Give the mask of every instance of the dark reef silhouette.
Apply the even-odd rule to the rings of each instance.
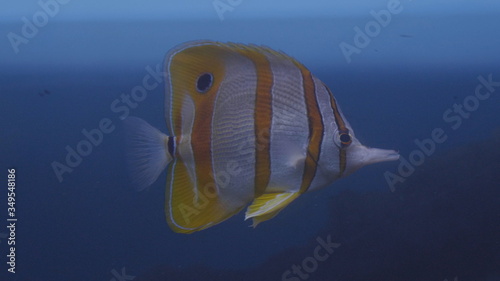
[[[342,244],[329,258],[319,263],[316,270],[306,277],[290,274],[288,280],[306,280],[325,281],[329,280],[362,281],[369,280],[398,281],[489,280],[500,280],[500,133],[492,139],[470,144],[431,156],[393,193],[373,192],[363,194],[347,191],[332,199],[328,225],[302,247],[290,248],[277,254],[256,268],[249,270],[214,270],[201,265],[182,269],[165,266],[154,267],[148,272],[136,277],[135,281],[239,280],[244,281],[284,280],[281,274],[312,254],[312,250],[317,246],[316,237],[332,236],[334,241]]]

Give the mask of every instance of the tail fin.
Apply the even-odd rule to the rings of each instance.
[[[169,149],[169,140],[172,141],[172,137],[166,135],[150,125],[145,121],[139,118],[133,117],[128,117],[123,121],[127,135],[127,162],[133,186],[139,191],[144,189],[154,183],[158,177],[173,158]]]

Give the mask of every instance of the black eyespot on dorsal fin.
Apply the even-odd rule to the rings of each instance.
[[[210,73],[203,73],[199,76],[198,77],[196,83],[196,88],[199,93],[204,93],[208,91],[211,87],[213,83],[213,75]]]

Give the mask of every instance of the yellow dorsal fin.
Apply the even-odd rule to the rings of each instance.
[[[253,227],[255,227],[260,223],[267,220],[271,219],[275,216],[283,209],[301,194],[298,192],[287,192],[283,193],[272,193],[264,194],[254,199],[252,203],[248,208],[245,215],[245,220],[253,217]]]

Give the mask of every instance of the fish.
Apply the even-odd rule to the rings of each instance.
[[[302,194],[329,186],[338,179],[347,176],[363,166],[379,162],[397,160],[399,155],[397,151],[365,147],[359,142],[330,89],[297,60],[280,51],[258,45],[197,40],[184,43],[173,48],[166,54],[164,66],[165,92],[165,118],[168,134],[163,133],[142,119],[130,116],[124,120],[129,139],[128,162],[133,185],[139,190],[151,186],[165,169],[167,174],[165,198],[165,214],[168,225],[174,232],[189,234],[214,226],[237,214],[246,207],[245,220],[252,219],[252,227],[271,219]]]

